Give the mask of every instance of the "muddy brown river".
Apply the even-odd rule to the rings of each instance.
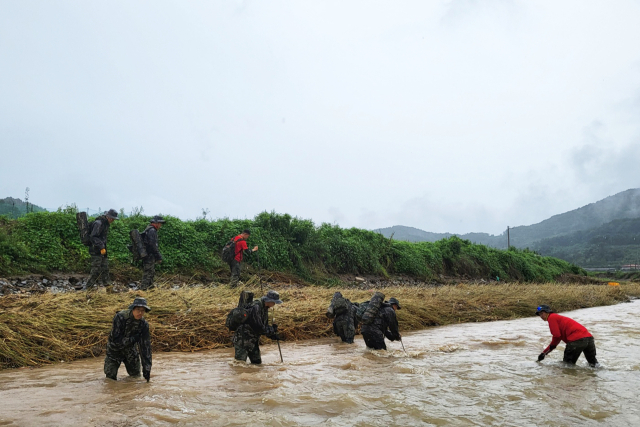
[[[282,344],[284,364],[280,363],[276,344],[263,346],[263,365],[258,367],[232,362],[232,349],[187,354],[167,353],[155,354],[151,382],[127,377],[123,366],[120,371],[122,380],[115,382],[103,378],[101,358],[58,364],[41,368],[0,371],[0,426],[153,426],[176,425],[213,426],[419,426],[571,426],[575,425],[640,426],[640,301],[613,306],[578,310],[567,314],[587,327],[595,337],[601,368],[591,369],[582,355],[577,366],[565,366],[562,361],[563,343],[541,363],[536,362],[537,356],[550,340],[548,325],[535,316],[520,320],[455,325],[404,334],[405,354],[399,342],[390,343],[388,352],[368,351],[359,335],[355,345],[340,344],[336,338]]]

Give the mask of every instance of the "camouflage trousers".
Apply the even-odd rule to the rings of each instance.
[[[243,338],[236,333],[233,340],[235,352],[235,359],[237,360],[246,362],[247,356],[252,364],[261,364],[261,354],[259,346],[259,336],[257,339],[253,339]]]
[[[348,343],[353,343],[355,334],[355,327],[353,321],[354,320],[336,318],[333,323],[334,333],[341,338],[342,341]]]
[[[141,289],[145,290],[153,287],[153,282],[155,274],[155,264],[156,260],[153,255],[149,254],[143,260],[143,276],[141,284]]]
[[[369,327],[366,325],[362,325],[361,332],[366,345],[368,347],[375,350],[387,350],[385,341],[385,337],[382,331],[377,328],[373,327]]]
[[[122,362],[124,362],[127,372],[129,376],[140,376],[141,372],[141,366],[139,354],[134,345],[130,350],[123,353],[115,354],[111,354],[107,353],[104,364],[104,372],[107,378],[115,380],[117,379],[117,372]]]
[[[231,275],[230,279],[230,283],[229,283],[231,287],[237,287],[238,283],[240,279],[241,267],[241,263],[236,260],[234,260],[228,265],[230,265]]]
[[[100,279],[103,285],[106,285],[109,281],[109,276],[108,259],[106,256],[98,255],[91,255],[91,268],[90,277],[87,281],[86,288],[90,288],[95,286],[97,281]]]
[[[593,337],[588,337],[567,343],[565,348],[563,360],[565,363],[575,364],[582,353],[584,353],[586,359],[590,366],[595,366],[598,362],[596,358],[596,351],[595,342]]]

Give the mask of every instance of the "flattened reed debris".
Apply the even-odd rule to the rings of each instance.
[[[114,314],[127,307],[136,296],[145,296],[153,310],[146,316],[150,323],[153,351],[193,351],[226,347],[231,346],[231,334],[224,326],[226,315],[236,304],[241,290],[218,286],[109,293],[103,289],[99,291],[55,294],[9,295],[0,298],[0,369],[31,366],[98,356],[103,352]],[[431,288],[401,287],[389,287],[384,290],[387,297],[397,297],[404,308],[397,312],[401,331],[417,330],[430,326],[466,322],[479,322],[533,316],[536,306],[542,302],[561,312],[574,309],[614,304],[640,295],[640,283],[623,283],[619,286],[572,284],[512,284],[464,284]],[[324,314],[334,292],[339,291],[351,301],[364,301],[370,298],[374,290],[310,287],[277,288],[284,303],[276,308],[276,321],[279,325],[279,331],[288,341],[332,336],[331,322]],[[259,287],[252,289],[258,295]]]

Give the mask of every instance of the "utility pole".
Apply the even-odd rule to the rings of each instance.
[[[29,194],[30,188],[28,187],[26,187],[25,194],[25,199],[26,209],[25,214],[28,213],[29,213]]]
[[[510,228],[508,225],[507,230],[508,246],[508,250],[510,247]]]

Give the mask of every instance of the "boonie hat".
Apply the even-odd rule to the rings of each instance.
[[[540,312],[543,312],[552,313],[552,309],[547,305],[541,305],[537,307],[536,315],[540,316]]]
[[[396,298],[390,298],[388,302],[389,304],[393,305],[393,304],[397,305],[397,308],[400,309],[401,309],[401,306],[399,302]]]
[[[163,223],[167,222],[163,219],[163,217],[159,215],[155,215],[150,221],[150,223]]]
[[[264,302],[275,302],[276,304],[280,304],[283,302],[279,299],[279,295],[278,292],[271,290],[267,292],[267,294],[263,297],[262,297]]]
[[[146,299],[141,297],[137,297],[129,307],[130,311],[136,307],[141,306],[139,307],[144,307],[146,312],[152,311],[151,310],[151,309],[148,305]]]
[[[105,215],[108,219],[109,218],[116,220],[119,218],[117,218],[118,214],[117,211],[113,209],[110,209],[109,211],[105,213]]]

